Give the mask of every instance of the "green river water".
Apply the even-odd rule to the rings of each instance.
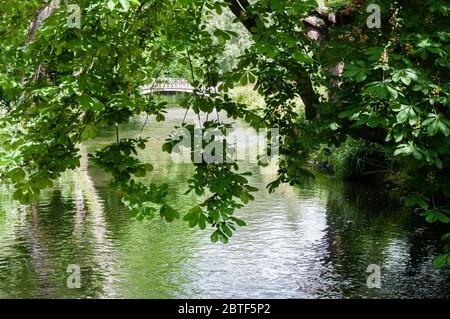
[[[253,164],[242,164],[243,169],[253,172],[250,182],[259,189],[255,201],[236,213],[249,225],[238,230],[227,245],[210,243],[210,231],[191,230],[183,220],[169,224],[159,219],[138,221],[129,218],[121,203],[120,196],[108,188],[108,175],[84,160],[81,169],[65,173],[55,184],[54,189],[44,191],[38,204],[22,207],[11,199],[11,186],[0,186],[0,298],[278,298],[365,298],[450,297],[450,275],[448,271],[431,269],[431,261],[437,250],[438,238],[422,218],[400,208],[395,200],[389,199],[385,190],[365,185],[345,183],[319,174],[316,179],[301,187],[282,186],[275,194],[268,194],[264,186],[274,178],[275,168],[260,168]],[[168,154],[161,152],[161,145],[174,126],[180,124],[184,116],[184,109],[172,107],[164,124],[150,120],[142,135],[150,137],[149,145],[139,156],[155,165],[155,170],[145,178],[170,185],[169,202],[183,212],[200,200],[194,195],[184,195],[187,180],[193,172],[192,164],[174,163]],[[69,264],[79,265],[81,270],[81,289],[69,289],[66,284]],[[81,146],[83,155],[114,139],[114,130],[105,130],[97,140]],[[381,288],[367,288],[368,264],[376,264],[381,266]],[[137,137],[146,118],[140,117],[121,127],[121,136]],[[194,120],[194,115],[188,114],[188,120]]]

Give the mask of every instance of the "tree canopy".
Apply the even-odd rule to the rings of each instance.
[[[111,185],[123,194],[123,202],[137,218],[153,217],[157,211],[167,222],[183,216],[190,226],[205,229],[209,223],[214,229],[211,240],[227,243],[236,227],[246,223],[234,216],[234,211],[252,200],[254,189],[236,163],[198,163],[186,189],[206,196],[204,201],[184,212],[178,212],[166,202],[167,186],[144,182],[138,177],[151,176],[152,163],[144,163],[136,157],[139,148],[145,148],[146,140],[139,136],[133,139],[120,138],[119,124],[142,112],[163,122],[166,106],[150,95],[142,95],[141,88],[170,71],[185,76],[196,88],[219,87],[219,91],[202,94],[199,89],[187,98],[183,105],[196,113],[226,111],[229,117],[242,119],[255,128],[279,128],[281,138],[278,177],[268,187],[271,192],[281,183],[300,184],[313,174],[305,167],[310,155],[322,146],[341,145],[349,136],[379,144],[394,157],[401,158],[399,169],[408,174],[409,206],[420,206],[427,221],[450,223],[450,184],[448,180],[450,147],[450,88],[449,79],[450,57],[449,3],[445,0],[377,0],[380,11],[380,28],[369,28],[367,21],[374,12],[366,10],[372,1],[329,1],[329,8],[317,8],[317,1],[307,0],[79,0],[80,18],[79,28],[67,24],[76,12],[67,1],[23,1],[1,0],[0,5],[0,96],[2,100],[0,126],[0,174],[15,184],[14,198],[25,204],[36,200],[40,190],[50,187],[63,171],[80,166],[79,143],[96,137],[101,126],[117,127],[117,141],[89,155],[93,161],[112,175]],[[265,100],[264,110],[255,110],[230,98],[228,92],[234,86],[252,83]],[[247,45],[232,60],[224,61],[223,52],[233,44],[235,49],[242,37],[248,38]],[[226,125],[211,115],[203,127],[224,130]],[[170,153],[179,139],[170,135],[162,150]],[[434,260],[437,267],[449,263],[449,253]],[[302,98],[304,108],[299,110],[292,100]],[[217,17],[233,17],[228,23],[217,23]],[[193,125],[183,123],[184,128],[193,131]],[[450,242],[450,232],[442,238]]]

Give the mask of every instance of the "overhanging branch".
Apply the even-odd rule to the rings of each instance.
[[[313,87],[312,82],[307,72],[303,68],[299,68],[296,73],[298,79],[292,79],[297,81],[299,89],[298,93],[300,96],[305,106],[305,114],[308,119],[312,119],[316,117],[316,108],[319,103],[319,98]],[[258,18],[254,13],[249,13],[250,3],[246,0],[226,0],[228,6],[233,13],[242,23],[250,33],[254,34],[253,28],[256,24]]]
[[[248,8],[250,7],[250,3],[246,0],[225,0],[228,5],[228,6],[232,12],[242,23],[251,34],[252,32],[252,28],[256,26],[256,21],[257,17],[254,15],[248,14]]]
[[[318,8],[304,19],[305,29],[308,38],[314,40],[323,41],[327,40],[325,35],[332,26],[340,26],[348,24],[355,19],[355,10],[361,6],[361,0],[353,0],[353,7],[347,6],[344,9],[334,13],[324,8]],[[296,71],[297,81],[299,90],[298,92],[305,106],[305,118],[312,120],[317,117],[317,112],[316,107],[320,104],[319,96],[315,91],[311,80],[307,72],[304,68],[300,67]],[[258,17],[253,13],[249,14],[250,3],[246,0],[226,0],[228,6],[233,13],[242,23],[250,33],[254,34],[253,28],[256,24]],[[385,144],[386,130],[381,128],[368,128],[370,127],[354,128],[350,127],[351,123],[348,123],[344,131],[348,134],[357,137],[380,144]],[[342,73],[339,65],[330,71],[331,73],[336,72]]]

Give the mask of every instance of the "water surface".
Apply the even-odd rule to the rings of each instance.
[[[115,138],[113,130],[105,130],[98,139],[82,146],[83,162],[81,169],[65,173],[55,184],[54,188],[43,193],[39,203],[31,206],[20,206],[11,199],[11,188],[7,185],[0,186],[0,298],[292,298],[425,298],[450,296],[450,275],[447,271],[431,269],[431,260],[436,251],[438,239],[422,219],[401,208],[384,190],[366,185],[347,184],[319,174],[316,179],[301,187],[282,186],[275,194],[268,194],[264,186],[274,178],[275,169],[243,164],[241,168],[252,172],[251,183],[260,189],[255,201],[235,214],[247,221],[248,226],[238,230],[227,245],[210,243],[210,230],[200,231],[189,229],[185,222],[179,221],[169,224],[159,219],[140,221],[130,219],[124,209],[118,194],[108,188],[108,175],[87,161],[85,155]],[[165,123],[149,121],[142,134],[150,139],[147,149],[139,156],[155,165],[155,170],[146,178],[170,185],[169,203],[183,211],[202,200],[194,195],[184,195],[187,180],[193,172],[192,164],[173,163],[169,155],[161,152],[161,146],[174,125],[179,125],[184,117],[184,109],[172,108]],[[381,266],[382,284],[381,289],[369,289],[366,284],[368,264],[376,264]],[[79,265],[82,273],[80,289],[67,289],[67,267],[71,264]],[[138,137],[146,118],[140,117],[121,127],[121,136]],[[192,114],[188,114],[188,120],[197,120]]]

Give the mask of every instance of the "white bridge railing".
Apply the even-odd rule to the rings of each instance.
[[[143,94],[149,94],[161,92],[179,92],[192,93],[194,90],[194,88],[187,80],[179,78],[159,78],[150,84],[143,87]],[[216,88],[212,88],[208,91],[216,92]],[[207,91],[209,90],[203,89],[201,91]]]

